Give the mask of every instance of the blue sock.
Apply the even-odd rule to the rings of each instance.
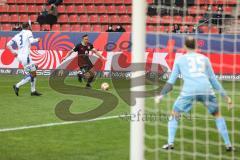
[[[224,118],[220,117],[221,118],[216,118],[215,123],[216,121],[216,125],[218,129],[218,130],[224,141],[225,145],[231,145],[227,129],[226,123]]]
[[[175,119],[174,117],[170,119],[168,123],[168,144],[174,144],[174,141],[178,125],[178,120],[177,122],[176,117]]]

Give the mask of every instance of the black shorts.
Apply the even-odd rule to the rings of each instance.
[[[80,69],[84,68],[88,70],[92,69],[94,66],[88,56],[79,56],[78,59],[78,65]]]

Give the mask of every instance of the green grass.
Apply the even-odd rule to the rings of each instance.
[[[58,160],[125,160],[129,159],[129,122],[118,118],[105,120],[54,126],[11,131],[4,132],[0,132],[0,160]],[[47,77],[38,77],[37,88],[44,95],[41,97],[31,97],[29,83],[21,88],[19,97],[15,96],[12,89],[12,85],[20,80],[23,77],[9,76],[4,76],[0,75],[0,129],[35,125],[62,122],[61,120],[57,118],[54,111],[56,104],[62,100],[67,99],[74,100],[70,110],[76,113],[90,110],[95,108],[102,101],[97,99],[80,96],[68,95],[61,94],[51,89],[49,86]],[[198,153],[195,157],[196,160],[207,159],[214,159],[211,155],[207,158],[201,155],[207,156],[207,150],[219,159],[231,159],[233,155],[224,151],[223,144],[216,131],[214,122],[211,116],[207,116],[208,120],[201,118],[195,120],[184,120],[180,123],[175,146],[176,146],[176,151],[167,152],[160,149],[161,146],[166,143],[167,129],[167,120],[147,122],[145,127],[147,135],[161,135],[152,139],[145,138],[146,149],[153,149],[160,148],[156,151],[146,151],[146,160],[163,159],[179,159],[192,160],[194,158],[191,154]],[[234,156],[240,158],[240,153],[239,149],[240,143],[239,129],[240,131],[239,115],[240,111],[238,95],[233,95],[234,102],[236,107],[233,112],[228,112],[225,105],[221,100],[221,110],[224,117],[231,117],[233,113],[236,117],[235,122],[227,121],[229,130],[234,127],[236,132],[230,136],[234,136],[238,151],[234,152]],[[171,99],[166,98],[159,106],[154,106],[152,98],[146,100],[146,108],[159,110],[153,114],[162,113],[169,113],[173,102],[179,93],[176,88],[169,96]],[[104,116],[115,116],[129,111],[130,107],[119,98],[119,104],[115,109]],[[193,112],[200,114],[206,116],[206,111],[202,105],[197,104]],[[75,78],[67,78],[66,83],[78,86],[80,85]],[[104,81],[111,81],[104,79],[98,79],[94,84],[93,89],[99,89],[100,84]],[[224,83],[224,87],[231,91],[233,89],[232,82]],[[209,144],[205,144],[207,135],[211,142],[221,143],[219,145]],[[194,141],[193,122],[195,122],[195,138],[199,141]],[[240,83],[236,83],[235,90],[240,90]],[[210,128],[209,135],[202,129]],[[111,94],[117,95],[114,89],[110,89]],[[222,158],[218,158],[221,153]],[[184,126],[189,128],[183,129]],[[180,135],[184,135],[184,139]]]

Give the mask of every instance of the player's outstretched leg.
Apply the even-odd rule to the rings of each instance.
[[[93,81],[95,77],[95,73],[93,69],[92,69],[88,72],[89,74],[89,78],[88,76],[87,81],[86,88],[91,88],[91,84]]]
[[[168,126],[168,144],[163,145],[163,147],[162,148],[167,150],[170,149],[174,149],[174,141],[176,133],[178,126],[178,120],[177,115],[179,115],[179,113],[174,112],[170,118],[169,117]]]
[[[36,76],[36,72],[32,72],[31,75],[31,96],[41,96],[42,94],[36,91],[36,80],[37,80]]]
[[[31,80],[31,76],[30,75],[26,75],[28,76],[24,76],[26,77],[20,81],[20,82],[15,85],[13,85],[13,88],[16,95],[19,96],[19,88],[27,83]]]
[[[231,144],[227,128],[226,123],[224,118],[220,116],[219,112],[215,113],[214,115],[216,119],[215,120],[218,131],[223,139],[224,141],[225,147],[227,152],[228,151],[233,151],[234,149]]]

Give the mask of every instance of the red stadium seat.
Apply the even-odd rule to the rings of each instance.
[[[115,0],[115,2],[113,3],[118,4],[124,4],[124,0]]]
[[[38,4],[46,4],[47,1],[45,0],[36,0],[35,3]]]
[[[101,32],[102,30],[102,29],[101,25],[93,25],[92,27],[92,31],[95,32]]]
[[[88,23],[88,15],[80,15],[79,20],[80,23]]]
[[[28,12],[31,13],[36,13],[37,9],[38,8],[34,5],[28,5]]]
[[[217,34],[219,34],[219,30],[217,26],[214,26],[210,28],[210,33]]]
[[[174,20],[173,18],[174,21],[172,21],[176,24],[177,23],[178,24],[182,23],[183,19],[182,20],[182,16],[174,16]]]
[[[76,6],[75,10],[77,14],[78,13],[85,13],[85,7],[83,5],[80,5]]]
[[[19,18],[19,21],[22,22],[28,22],[29,20],[29,18],[27,14],[21,14]]]
[[[78,23],[78,15],[70,15],[69,18],[69,22],[72,23]]]
[[[228,0],[227,3],[228,4],[232,5],[236,5],[237,4],[237,0]]]
[[[7,4],[15,4],[16,3],[15,0],[7,0]]]
[[[8,8],[8,12],[13,13],[19,12],[18,11],[18,7],[15,6],[17,5],[9,5]]]
[[[94,0],[94,4],[103,4],[104,2],[104,0]]]
[[[86,4],[93,4],[95,2],[92,0],[83,0],[83,3]]]
[[[109,14],[113,14],[117,13],[116,6],[112,5],[108,6],[107,7],[107,13]]]
[[[127,6],[126,8],[126,12],[129,14],[133,13],[132,12],[132,6]]]
[[[8,14],[4,14],[0,16],[0,21],[3,22],[9,22],[9,18],[10,18]]]
[[[187,16],[183,17],[183,23],[188,24],[192,24],[193,22],[193,17],[191,16]]]
[[[63,3],[66,4],[71,4],[76,3],[74,1],[76,0],[63,0]]]
[[[229,6],[224,6],[223,9],[224,13],[227,14],[232,14],[233,8]]]
[[[107,15],[101,15],[99,18],[99,22],[102,23],[108,23],[109,21],[109,16]]]
[[[1,30],[2,29],[4,31],[11,31],[12,30],[12,26],[9,24],[2,24]]]
[[[96,11],[95,10],[95,6],[93,5],[87,5],[86,8],[87,13],[95,13]]]
[[[109,23],[112,23],[119,24],[119,16],[117,15],[113,15],[109,17]]]
[[[75,6],[73,5],[68,6],[66,8],[66,12],[69,13],[75,13]]]
[[[49,24],[45,24],[41,26],[41,31],[50,31],[51,29],[50,25]]]
[[[33,31],[40,31],[41,28],[39,24],[33,24],[31,27]]]
[[[98,15],[90,15],[89,18],[89,22],[92,23],[98,23]]]
[[[201,26],[199,27],[203,32],[204,33],[208,33],[209,31],[209,27],[207,26]]]
[[[125,28],[126,32],[131,32],[131,25],[124,25],[126,26],[122,26]]]
[[[76,24],[71,26],[71,31],[74,32],[81,32],[81,28],[79,24]]]
[[[100,14],[102,14],[106,13],[106,7],[103,5],[99,5],[101,6],[96,6],[96,12]]]
[[[69,24],[63,24],[61,27],[61,31],[68,32],[70,32],[71,28]]]
[[[65,13],[65,6],[63,5],[59,5],[57,8],[58,13]]]
[[[206,0],[195,0],[195,4],[206,4]]]
[[[37,8],[37,12],[41,12],[43,7],[44,6],[38,5],[35,7]]]
[[[199,21],[203,19],[203,16],[196,16],[194,20],[194,23],[199,23]]]
[[[16,0],[16,3],[19,4],[25,4],[26,2],[26,0]]]
[[[153,1],[155,0],[147,0],[148,5],[149,4],[153,4]]]
[[[163,26],[157,26],[156,29],[157,32],[164,32],[165,31],[165,27]]]
[[[54,24],[52,27],[52,31],[61,31],[61,28],[59,24]]]
[[[10,21],[8,22],[19,22],[19,15],[17,14],[12,14],[10,17]]]
[[[26,4],[35,4],[35,0],[26,0]]]
[[[216,0],[215,3],[215,4],[219,4],[217,5],[222,4],[226,4],[227,2],[227,0]]]
[[[104,0],[104,3],[107,4],[113,4],[114,2],[114,0]]]
[[[38,15],[34,14],[35,15],[30,15],[30,18],[31,22],[36,22],[37,20]]]
[[[131,17],[128,15],[124,15],[120,16],[120,23],[131,23]]]
[[[124,4],[132,4],[132,0],[124,0]]]
[[[171,23],[172,25],[173,21],[172,18],[169,16],[163,16],[161,20],[160,19],[161,23],[166,24],[167,24]]]
[[[74,3],[77,4],[83,4],[83,0],[74,0]]]
[[[156,28],[155,27],[151,25],[147,25],[146,29],[148,33],[149,32],[155,32],[156,30]]]
[[[84,32],[91,32],[91,25],[82,25],[81,31]]]
[[[218,6],[214,5],[216,6],[212,6],[212,11],[217,12],[218,10]]]
[[[26,6],[27,5],[19,5],[18,8],[18,12],[23,13],[24,13],[28,12]]]
[[[9,11],[8,10],[9,6],[5,5],[0,5],[0,11],[1,13],[5,13]]]
[[[66,15],[60,15],[58,18],[58,22],[61,23],[68,23],[68,16]]]
[[[102,25],[102,32],[106,32],[107,28],[108,30],[108,25]]]
[[[152,16],[151,19],[150,23],[153,24],[159,24],[160,23],[160,19],[162,19],[158,16]]]
[[[121,6],[117,6],[118,15],[119,14],[126,14],[127,13],[127,9],[125,5],[119,5]]]
[[[215,0],[206,0],[206,4],[214,4],[215,2]]]

